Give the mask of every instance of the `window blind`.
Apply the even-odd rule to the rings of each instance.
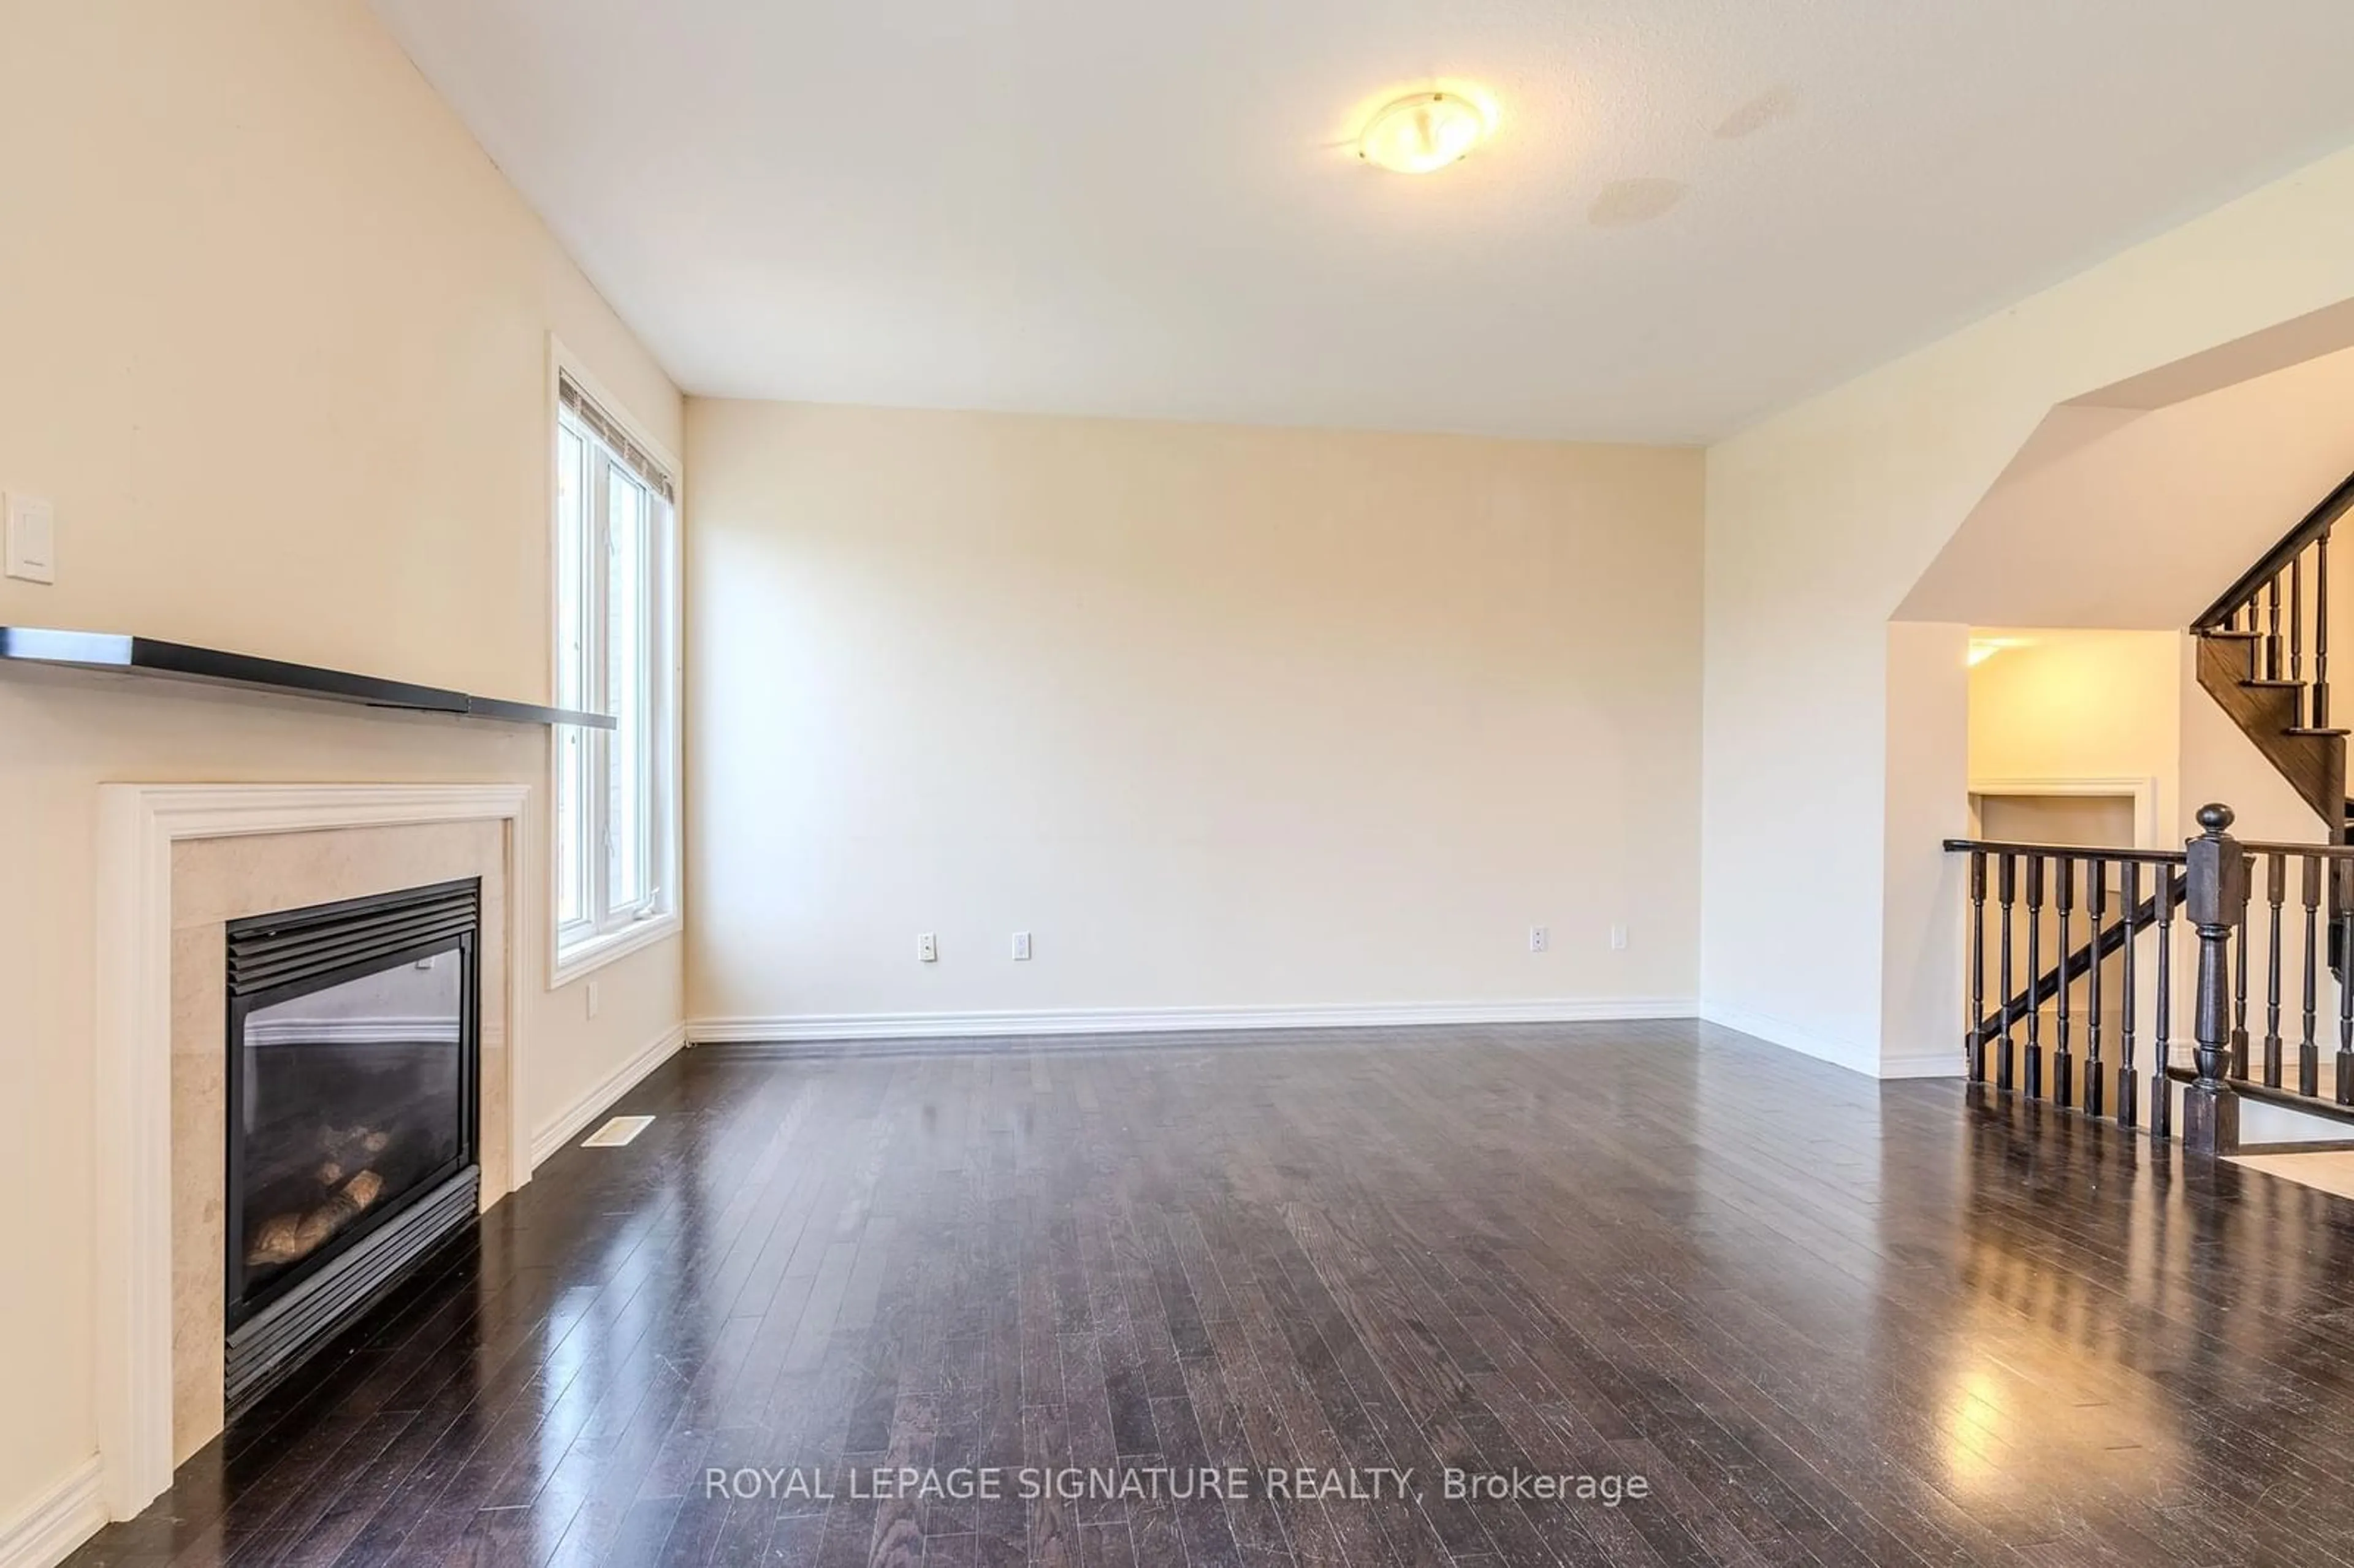
[[[676,503],[675,483],[668,471],[630,436],[626,429],[566,375],[559,373],[559,402],[610,448],[614,455],[652,491],[673,504]]]

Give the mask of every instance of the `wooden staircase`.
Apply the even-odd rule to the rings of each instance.
[[[2348,833],[2354,818],[2354,802],[2346,796],[2347,730],[2305,723],[2312,688],[2302,681],[2264,678],[2264,634],[2231,629],[2199,630],[2198,676],[2201,684],[2341,842],[2354,842]]]
[[[2354,843],[2354,803],[2347,796],[2348,731],[2330,724],[2330,544],[2333,526],[2354,504],[2354,476],[2349,476],[2205,611],[2190,628],[2199,641],[2199,682],[2317,814],[2333,843]]]

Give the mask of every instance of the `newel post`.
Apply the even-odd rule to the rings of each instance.
[[[2180,1137],[2190,1152],[2211,1155],[2232,1153],[2239,1144],[2238,1097],[2226,1077],[2229,1066],[2244,1044],[2244,1033],[2234,1032],[2230,945],[2234,929],[2244,917],[2249,894],[2246,862],[2241,844],[2227,832],[2235,817],[2227,806],[2209,803],[2196,817],[2204,832],[2187,845],[2185,912],[2197,931],[2198,951],[2195,994],[2196,1080],[2186,1088]]]

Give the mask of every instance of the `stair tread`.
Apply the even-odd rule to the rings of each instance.
[[[2330,1097],[2304,1096],[2286,1086],[2270,1087],[2254,1079],[2232,1076],[2229,1081],[2235,1091],[2245,1097],[2318,1117],[2341,1121],[2354,1121],[2354,1106],[2340,1105]],[[2195,1079],[2195,1074],[2186,1068],[2169,1065],[2167,1070],[2169,1077],[2179,1083]]]
[[[2346,736],[2350,732],[2343,728],[2299,726],[2286,726],[2284,733],[2295,735],[2327,736]]]
[[[2253,641],[2264,637],[2264,633],[2255,631],[2228,629],[2216,629],[2200,631],[2199,635],[2208,638]]]
[[[2259,689],[2302,689],[2306,683],[2289,680],[2274,680],[2250,678],[2240,681],[2240,685]]]

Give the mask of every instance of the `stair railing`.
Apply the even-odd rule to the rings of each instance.
[[[2354,1118],[2354,984],[2341,978],[2332,956],[2354,948],[2354,846],[2295,843],[2249,843],[2239,845],[2243,859],[2237,985],[2235,989],[2232,1076],[2262,1097],[2290,1105],[2324,1106]],[[2245,990],[2259,946],[2264,949],[2263,1035],[2251,1052]],[[2251,934],[2245,913],[2250,895],[2260,882],[2266,920]],[[2327,1088],[2321,1067],[2325,1052],[2332,1057]],[[2290,908],[2296,910],[2295,921],[2284,920]]]
[[[1946,849],[1967,856],[1969,1015],[1964,1036],[1966,1074],[1972,1084],[2179,1140],[2198,1153],[2228,1153],[2239,1147],[2240,1104],[2248,1098],[2354,1124],[2354,979],[2341,978],[2331,953],[2354,950],[2354,845],[2243,842],[2231,835],[2232,810],[2211,804],[2198,813],[2202,833],[2179,853],[1951,839]],[[2179,1002],[2191,1008],[2190,1041],[2174,1037]],[[2090,923],[2081,942],[2072,936],[2080,908]],[[2047,931],[2056,938],[2052,962],[2045,962]]]
[[[2191,630],[2201,635],[2247,638],[2253,641],[2255,675],[2264,683],[2296,687],[2298,723],[2317,731],[2330,727],[2328,614],[2329,546],[2334,524],[2354,506],[2354,476],[2347,478],[2192,622]]]
[[[2173,1044],[2174,932],[2188,895],[2185,851],[2121,850],[1952,839],[1944,847],[1968,856],[1970,1022],[1965,1036],[1966,1066],[1970,1081],[2137,1127],[2145,1114],[2143,1041],[2148,1040],[2147,1113],[2153,1136],[2170,1137],[2172,1102],[2165,1078]],[[2089,936],[2079,945],[2072,936],[2080,904],[2089,922]],[[1987,1003],[1989,974],[1997,985],[1995,1006]],[[2046,939],[2051,938],[2056,961],[2046,964]],[[2116,959],[2115,991],[2109,990],[2111,959]],[[2077,1060],[2080,1022],[2084,1056]]]

